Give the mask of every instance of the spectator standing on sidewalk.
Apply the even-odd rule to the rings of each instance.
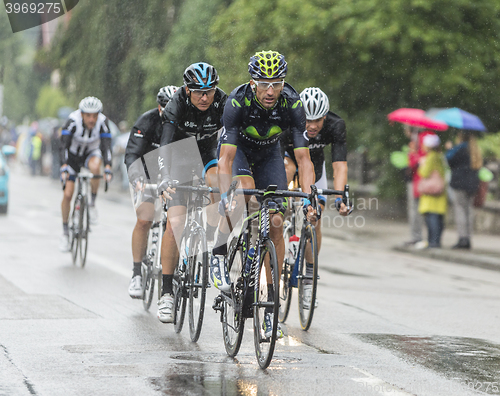
[[[443,155],[440,151],[440,138],[435,134],[431,133],[426,135],[422,140],[423,145],[423,149],[427,154],[421,159],[418,173],[421,179],[418,183],[423,183],[424,179],[428,179],[432,177],[434,172],[438,172],[443,187],[440,193],[430,195],[424,194],[421,190],[421,195],[419,201],[419,212],[424,216],[428,231],[428,248],[441,248],[441,236],[444,229],[444,219],[447,209],[447,197],[444,179],[445,171],[445,160]]]
[[[425,247],[426,245],[422,235],[423,223],[423,218],[418,210],[419,206],[419,201],[420,195],[417,188],[420,177],[418,173],[418,169],[420,161],[425,155],[426,153],[423,149],[422,139],[431,132],[427,131],[419,132],[419,129],[415,127],[405,126],[405,133],[410,139],[409,146],[410,150],[408,156],[408,176],[410,180],[407,183],[407,210],[411,237],[410,241],[404,243],[408,246],[414,246],[418,248]]]
[[[474,198],[479,186],[478,170],[482,167],[483,161],[481,153],[477,143],[476,137],[469,132],[460,132],[457,137],[457,144],[454,148],[449,140],[444,147],[448,150],[446,153],[446,158],[451,170],[451,177],[450,186],[453,192],[452,199],[456,226],[459,238],[458,243],[451,248],[455,249],[471,249],[471,237],[473,225],[473,204]]]

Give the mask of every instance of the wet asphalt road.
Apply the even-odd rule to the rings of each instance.
[[[91,234],[88,262],[84,269],[73,266],[69,255],[57,251],[61,230],[59,209],[61,192],[58,184],[45,178],[32,179],[18,166],[11,180],[11,203],[8,216],[0,217],[0,395],[305,395],[464,395],[500,393],[500,272],[429,260],[390,251],[384,243],[380,246],[324,238],[320,259],[319,304],[310,331],[300,331],[295,298],[285,331],[287,335],[278,345],[271,367],[264,371],[259,369],[254,353],[251,321],[247,322],[242,348],[236,360],[226,357],[218,315],[210,308],[215,292],[209,289],[205,322],[199,342],[191,344],[187,327],[179,335],[156,319],[155,306],[145,313],[140,301],[131,300],[126,292],[131,273],[130,239],[135,217],[127,196],[114,191],[98,197],[100,223]]]

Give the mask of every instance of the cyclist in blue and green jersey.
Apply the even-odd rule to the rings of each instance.
[[[251,78],[250,82],[237,87],[230,95],[224,109],[223,118],[224,127],[219,143],[220,147],[219,160],[219,182],[221,192],[228,191],[232,176],[237,178],[241,187],[250,189],[255,188],[263,189],[271,185],[277,185],[278,189],[287,189],[286,174],[280,150],[280,135],[285,129],[290,129],[293,136],[295,154],[298,164],[303,190],[310,193],[310,185],[314,183],[314,170],[309,154],[307,138],[305,132],[306,122],[304,110],[298,94],[293,87],[283,81],[287,73],[287,64],[284,56],[274,51],[261,51],[251,57],[248,67]],[[230,228],[223,220],[219,226],[219,233],[211,261],[210,278],[213,284],[223,292],[230,289],[226,265],[227,243]],[[283,227],[283,209],[271,216],[270,236],[276,248],[280,272],[284,256]],[[272,317],[268,312],[265,316],[263,325],[267,337],[271,332]],[[218,212],[224,213],[233,202],[228,203],[226,194],[222,194]],[[309,206],[308,215],[314,217],[314,210]],[[234,210],[244,210],[239,204]],[[277,336],[284,336],[280,328]],[[268,279],[272,278],[268,268]],[[304,205],[311,205],[307,200]]]

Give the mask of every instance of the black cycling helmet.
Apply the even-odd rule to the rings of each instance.
[[[285,78],[287,71],[287,63],[283,55],[275,51],[259,51],[250,58],[250,62],[248,64],[248,69],[250,74],[253,79],[268,79]]]
[[[157,95],[157,102],[163,109],[171,99],[178,88],[176,86],[170,85],[160,88],[160,89]]]
[[[211,65],[207,63],[201,62],[197,62],[199,63],[194,63],[187,67],[183,75],[183,79],[186,86],[191,89],[208,89],[213,88],[217,86],[219,81],[219,77],[215,68]],[[203,80],[207,80],[204,82]]]

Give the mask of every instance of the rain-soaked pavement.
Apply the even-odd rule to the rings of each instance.
[[[295,298],[285,327],[285,338],[279,342],[271,365],[264,371],[259,369],[254,353],[251,321],[247,321],[242,347],[235,360],[225,355],[219,316],[210,309],[216,291],[209,289],[203,329],[198,343],[191,343],[187,328],[176,335],[171,325],[162,325],[157,319],[154,305],[145,313],[140,301],[131,300],[126,293],[131,272],[130,238],[135,219],[127,196],[116,191],[98,197],[101,223],[92,230],[87,267],[83,269],[73,266],[69,256],[57,252],[60,229],[59,206],[61,192],[58,184],[41,178],[32,179],[15,170],[11,186],[12,201],[9,214],[0,218],[0,395],[230,395],[455,395],[498,394],[500,385],[499,348],[500,272],[442,262],[391,251],[383,237],[391,234],[391,229],[379,229],[377,235],[366,233],[365,240],[324,238],[320,259],[319,302],[310,331],[300,330]],[[37,200],[25,193],[27,185],[38,194]]]
[[[389,334],[358,334],[359,339],[387,349],[409,362],[421,365],[442,375],[446,378],[455,381],[459,384],[472,390],[483,392],[489,394],[500,394],[500,345],[479,339],[463,337],[431,336],[408,336]]]

